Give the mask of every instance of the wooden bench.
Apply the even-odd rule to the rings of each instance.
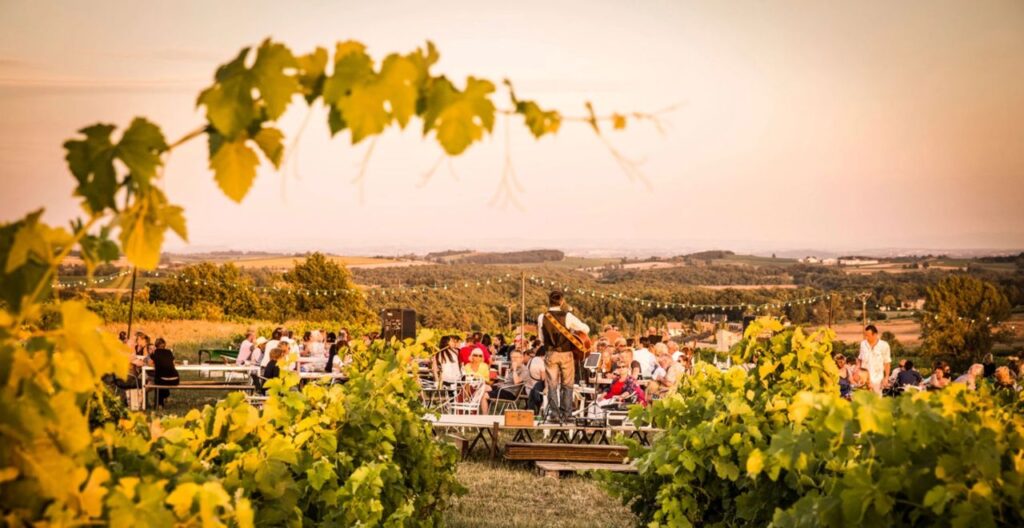
[[[637,473],[637,468],[635,463],[599,463],[577,462],[536,461],[535,463],[538,470],[544,473],[544,476],[558,479],[562,472],[575,472],[599,470],[605,470],[614,472]]]
[[[162,385],[148,382],[144,387],[144,397],[149,395],[149,391],[156,391],[161,389],[172,390],[221,390],[251,392],[257,388],[251,384],[229,384],[205,381],[191,381],[179,383],[178,385]]]
[[[628,450],[627,446],[611,445],[600,445],[545,443],[510,442],[505,445],[504,456],[505,460],[520,461],[582,462],[591,463],[605,463],[622,464],[628,457]]]

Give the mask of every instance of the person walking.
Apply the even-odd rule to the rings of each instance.
[[[547,349],[545,364],[547,372],[548,420],[562,422],[571,420],[573,407],[573,388],[575,377],[574,351],[582,345],[573,332],[589,334],[590,328],[576,316],[565,309],[562,291],[552,291],[549,295],[549,308],[538,316],[538,326],[542,343]]]

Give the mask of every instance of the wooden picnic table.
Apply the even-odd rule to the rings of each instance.
[[[186,372],[196,372],[209,374],[213,372],[224,373],[232,372],[245,374],[246,383],[228,383],[213,385],[186,384],[182,387],[179,379],[179,385],[173,386],[147,385],[147,372],[154,370],[153,365],[144,365],[141,369],[141,383],[143,391],[142,409],[145,410],[147,406],[147,394],[149,390],[170,389],[178,390],[191,388],[200,389],[230,390],[237,387],[240,391],[254,388],[250,376],[254,370],[259,371],[257,366],[245,366],[214,364],[204,364],[194,365],[183,364],[174,366],[179,373]]]
[[[491,459],[495,458],[499,448],[498,435],[501,430],[517,431],[513,441],[533,440],[531,431],[550,432],[553,441],[567,444],[578,443],[591,443],[596,439],[601,444],[608,444],[608,436],[620,433],[635,439],[648,446],[650,442],[649,434],[662,431],[649,426],[624,425],[612,426],[607,425],[599,427],[579,426],[574,423],[561,424],[542,422],[531,425],[506,425],[503,415],[426,414],[423,418],[437,428],[462,428],[475,430],[476,434],[469,443],[467,451],[471,451],[479,441],[489,448]]]

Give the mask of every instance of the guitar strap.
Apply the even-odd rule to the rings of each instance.
[[[584,346],[578,337],[570,331],[563,325],[549,312],[545,314],[545,321],[549,322],[562,336],[569,340],[572,345],[579,351],[586,351]]]

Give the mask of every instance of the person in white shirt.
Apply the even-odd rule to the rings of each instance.
[[[245,365],[250,361],[252,356],[254,347],[255,331],[251,330],[248,330],[244,339],[240,346],[236,359],[236,365]]]
[[[275,349],[281,341],[283,333],[283,331],[280,327],[273,330],[271,338],[265,345],[264,349],[265,353],[264,353],[260,363],[260,367],[265,367],[270,361],[269,352]]]
[[[657,360],[654,354],[647,348],[648,344],[648,339],[646,336],[642,336],[639,341],[641,347],[633,351],[633,359],[641,364],[641,375],[646,378],[650,378],[653,374],[657,366]]]
[[[869,324],[864,330],[864,339],[860,345],[860,350],[857,362],[857,368],[868,371],[868,388],[881,395],[883,389],[888,386],[892,360],[890,345],[885,341],[880,339],[877,327]]]
[[[538,316],[538,327],[542,343],[548,349],[544,359],[547,370],[546,388],[548,396],[548,418],[564,423],[572,418],[575,371],[574,346],[569,338],[559,329],[562,327],[569,332],[581,332],[589,335],[589,327],[573,314],[563,309],[563,292],[554,291],[549,294],[549,309]]]

